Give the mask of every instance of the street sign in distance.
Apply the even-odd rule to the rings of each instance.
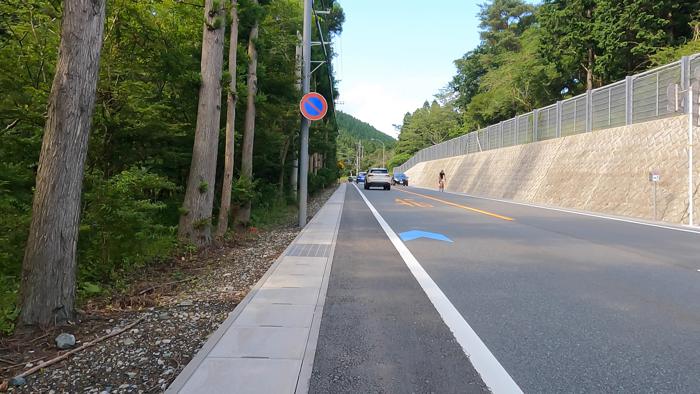
[[[311,121],[316,121],[320,120],[324,118],[326,114],[328,109],[328,105],[326,99],[319,93],[312,92],[303,96],[300,102],[300,111],[304,117]]]

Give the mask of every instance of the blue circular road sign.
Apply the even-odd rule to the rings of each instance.
[[[328,105],[326,99],[319,93],[312,92],[303,96],[300,102],[300,110],[303,116],[308,119],[312,121],[316,121],[322,119],[326,114],[328,109]]]

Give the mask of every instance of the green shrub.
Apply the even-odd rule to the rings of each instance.
[[[176,186],[167,179],[139,168],[134,168],[124,171],[108,179],[103,179],[100,173],[95,172],[87,174],[83,216],[81,224],[79,243],[79,277],[83,293],[88,295],[98,293],[97,288],[88,284],[110,283],[120,276],[121,272],[134,267],[140,267],[151,261],[168,255],[176,244],[175,231],[175,219],[165,217],[166,205],[165,200],[176,190]]]
[[[241,204],[255,201],[259,194],[256,189],[258,182],[251,179],[247,177],[241,177],[233,183],[232,197],[232,201],[238,204]]]
[[[278,200],[270,201],[263,205],[254,206],[251,215],[252,226],[265,228],[266,227],[282,224],[288,222],[292,222],[296,212],[296,207],[292,205],[288,205],[285,199],[276,199]]]
[[[317,174],[310,174],[309,181],[309,193],[315,193],[337,183],[339,172],[338,168],[323,168],[319,170],[318,169]]]
[[[33,184],[33,172],[19,165],[4,163],[0,163],[0,213],[0,260],[0,275],[19,278],[24,250],[29,228],[32,197],[31,191]]]
[[[394,170],[392,169],[401,165],[407,161],[413,156],[407,153],[401,153],[395,155],[391,158],[387,164],[387,166],[390,172]]]
[[[93,297],[102,295],[104,292],[104,288],[96,283],[91,282],[84,280],[86,281],[81,281],[78,285],[77,291],[77,295],[78,299],[83,300]]]
[[[31,201],[31,190],[33,183],[33,172],[25,166],[3,162],[0,162],[0,297],[0,333],[7,334],[11,333],[14,328],[14,322],[19,313],[17,300],[23,255],[30,221]]]

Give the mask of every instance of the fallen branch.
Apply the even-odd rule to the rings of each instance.
[[[8,371],[17,367],[31,363],[32,364],[36,363],[34,362],[42,361],[43,358],[34,359],[34,360],[19,362],[21,363],[17,363],[4,367],[0,368],[0,370],[7,371]]]
[[[8,131],[14,128],[19,123],[20,119],[16,119],[7,126],[3,131],[3,133]]]
[[[150,287],[145,289],[138,293],[138,295],[144,295],[145,293],[153,291],[159,288],[160,288],[171,285],[191,281],[198,278],[192,277],[187,279],[171,282],[166,283]]]
[[[31,340],[29,343],[34,343],[43,339],[49,336],[49,333],[48,333],[44,335]]]
[[[41,363],[16,376],[19,377],[26,377],[42,369],[65,359],[72,355],[90,347],[102,341],[118,335],[132,328],[145,319],[145,315],[132,323],[122,328],[112,332],[109,334],[86,343],[59,356]]]

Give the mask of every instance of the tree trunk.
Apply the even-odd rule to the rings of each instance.
[[[255,101],[257,93],[257,57],[256,42],[258,37],[259,25],[258,21],[256,20],[250,34],[248,45],[248,54],[249,58],[247,84],[247,108],[245,118],[245,125],[242,149],[241,174],[242,178],[252,179],[253,171],[253,149],[254,139],[256,110]],[[251,202],[249,201],[242,205],[237,215],[236,221],[241,224],[246,225],[250,222],[251,210]],[[258,0],[254,0],[254,4],[258,4]]]
[[[290,176],[290,184],[293,196],[296,201],[298,197],[297,195],[298,189],[297,191],[298,185],[298,160],[296,157],[296,146],[294,146],[294,158],[292,162],[292,170]]]
[[[45,326],[64,322],[74,317],[76,266],[76,249],[80,216],[81,192],[88,141],[94,108],[105,17],[105,0],[65,0],[61,30],[61,38],[55,74],[48,102],[48,111],[38,168],[31,225],[23,262],[20,324]]]
[[[587,66],[586,70],[587,74],[587,90],[589,91],[593,89],[593,75],[594,59],[594,55],[593,48],[589,47],[588,52]]]
[[[234,137],[235,111],[237,99],[236,86],[236,80],[238,25],[237,0],[232,0],[230,13],[231,17],[230,46],[228,59],[229,65],[230,83],[227,96],[226,146],[225,147],[225,156],[224,173],[222,187],[221,204],[216,234],[219,238],[223,237],[228,228],[230,213],[232,186],[232,182],[234,167],[234,152],[235,144]]]
[[[179,239],[201,246],[211,243],[211,225],[220,121],[221,103],[221,84],[223,61],[223,51],[225,28],[225,18],[222,3],[216,2],[220,8],[213,9],[215,0],[206,0],[205,4],[201,66],[201,86],[199,92],[199,98],[196,131],[192,158],[184,202],[179,224]]]
[[[284,196],[284,180],[286,176],[285,169],[286,160],[291,142],[292,138],[290,135],[285,141],[280,156],[280,162],[279,187],[279,192],[280,196]]]
[[[587,91],[591,91],[593,88],[593,76],[594,58],[595,60],[594,53],[593,44],[589,43],[587,54],[587,66],[586,70],[587,76]],[[588,8],[586,11],[586,16],[590,22],[592,20],[592,9]]]

